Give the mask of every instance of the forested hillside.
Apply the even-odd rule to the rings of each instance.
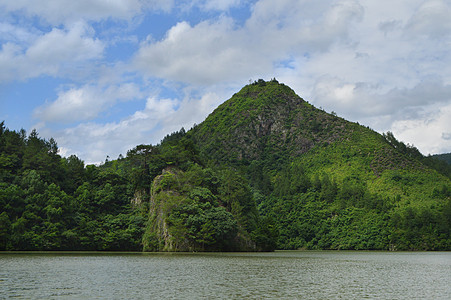
[[[202,123],[188,133],[211,164],[228,165],[235,167],[248,177],[261,214],[276,219],[280,232],[277,248],[286,249],[410,249],[414,250],[451,249],[451,199],[450,168],[436,159],[424,156],[414,147],[400,142],[390,133],[381,135],[366,127],[345,120],[316,108],[298,96],[288,87],[273,80],[269,82],[260,80],[247,86],[221,105]]]
[[[445,162],[449,165],[451,165],[451,153],[443,153],[445,154],[441,154],[433,155],[432,157]]]
[[[130,180],[124,175],[104,167],[86,166],[76,155],[65,158],[60,157],[56,143],[52,138],[48,141],[39,137],[36,131],[32,131],[27,137],[25,130],[18,132],[8,130],[1,122],[0,134],[0,250],[141,250],[141,239],[146,216],[144,211],[132,207],[130,200],[134,194]]]
[[[60,158],[56,142],[39,138],[38,133],[33,131],[27,136],[25,131],[16,132],[8,130],[2,121],[0,128],[0,250],[94,250],[125,251],[223,251],[240,250],[244,251],[273,250],[276,244],[277,234],[275,227],[259,214],[246,179],[232,169],[226,168],[219,169],[205,168],[192,142],[184,137],[184,130],[167,136],[160,145],[140,145],[130,150],[125,158],[105,162],[102,166],[87,165],[75,156]]]
[[[295,94],[293,90],[275,80],[268,82],[261,80],[246,86],[208,116],[206,120],[186,133],[184,129],[168,135],[157,145],[139,145],[128,151],[127,155],[98,166],[88,165],[75,156],[64,158],[59,155],[56,141],[41,139],[37,132],[11,131],[1,122],[0,131],[0,250],[121,250],[126,251],[255,251],[281,249],[367,249],[390,250],[451,250],[451,166],[433,157],[425,157],[413,146],[400,142],[389,132],[384,135],[316,108]]]

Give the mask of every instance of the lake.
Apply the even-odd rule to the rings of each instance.
[[[234,299],[438,299],[450,299],[451,291],[451,252],[375,252],[345,251],[278,251],[269,253],[71,253],[0,253],[0,298],[53,299]]]

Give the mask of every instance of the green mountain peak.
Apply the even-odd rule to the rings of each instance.
[[[274,80],[267,82],[259,80],[244,87],[210,114],[205,121],[186,132],[182,129],[167,136],[157,145],[139,145],[127,152],[127,156],[96,166],[87,166],[75,156],[59,157],[56,141],[40,139],[36,131],[30,133],[10,131],[0,122],[0,250],[75,250],[168,251],[266,251],[276,249],[451,250],[451,167],[443,160],[423,156],[415,147],[400,142],[389,132],[382,135],[370,129],[319,109],[305,101],[287,86]]]
[[[391,133],[382,135],[368,128],[341,118],[316,108],[298,96],[288,87],[275,81],[265,82],[260,80],[243,88],[230,99],[223,103],[200,124],[188,132],[203,156],[213,165],[228,165],[239,169],[247,175],[257,198],[261,214],[279,220],[279,225],[282,229],[279,248],[337,248],[354,249],[358,248],[397,249],[434,249],[433,245],[420,245],[419,241],[407,241],[405,237],[413,232],[429,236],[421,220],[421,228],[412,228],[401,220],[408,218],[420,219],[423,214],[434,215],[434,223],[450,222],[450,215],[442,219],[441,212],[451,205],[450,189],[449,169],[425,157],[415,148],[397,141]],[[380,222],[378,234],[364,235],[371,222]],[[318,216],[314,219],[323,229],[312,223],[311,215]],[[338,224],[347,218],[350,225],[342,226]],[[305,228],[309,223],[312,228]]]
[[[285,163],[279,162],[277,156],[281,159],[293,158],[309,151],[315,147],[320,147],[334,143],[350,137],[351,132],[359,126],[355,124],[316,108],[301,98],[289,87],[276,81],[265,82],[260,80],[243,88],[230,99],[222,104],[201,124],[195,127],[190,133],[203,153],[217,161],[240,162],[246,164],[255,159],[267,159],[272,156],[272,163],[278,165]]]

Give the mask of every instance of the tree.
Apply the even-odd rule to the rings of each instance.
[[[4,251],[7,250],[11,247],[10,242],[11,222],[7,213],[5,211],[0,214],[0,251]]]
[[[62,188],[68,193],[72,193],[84,182],[86,178],[85,171],[84,162],[74,155],[62,159],[61,162],[63,166],[64,172],[64,178],[61,184]]]
[[[151,155],[155,153],[155,148],[151,145],[146,145],[142,144],[137,146],[133,149],[127,152],[127,158],[130,162],[132,167],[130,174],[130,179],[135,190],[145,190],[150,195],[150,184],[151,178],[150,165]]]

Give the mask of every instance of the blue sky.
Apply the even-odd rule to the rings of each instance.
[[[114,158],[139,144],[157,143],[168,133],[199,123],[221,103],[229,98],[250,80],[275,78],[291,87],[302,97],[318,107],[381,132],[392,131],[399,139],[416,146],[426,155],[451,151],[451,2],[444,0],[407,0],[403,1],[335,0],[314,1],[300,0],[196,0],[192,1],[162,0],[42,0],[0,0],[0,117],[10,129],[38,130],[41,137],[56,139],[62,155],[76,154],[87,163],[100,163],[108,156]]]

